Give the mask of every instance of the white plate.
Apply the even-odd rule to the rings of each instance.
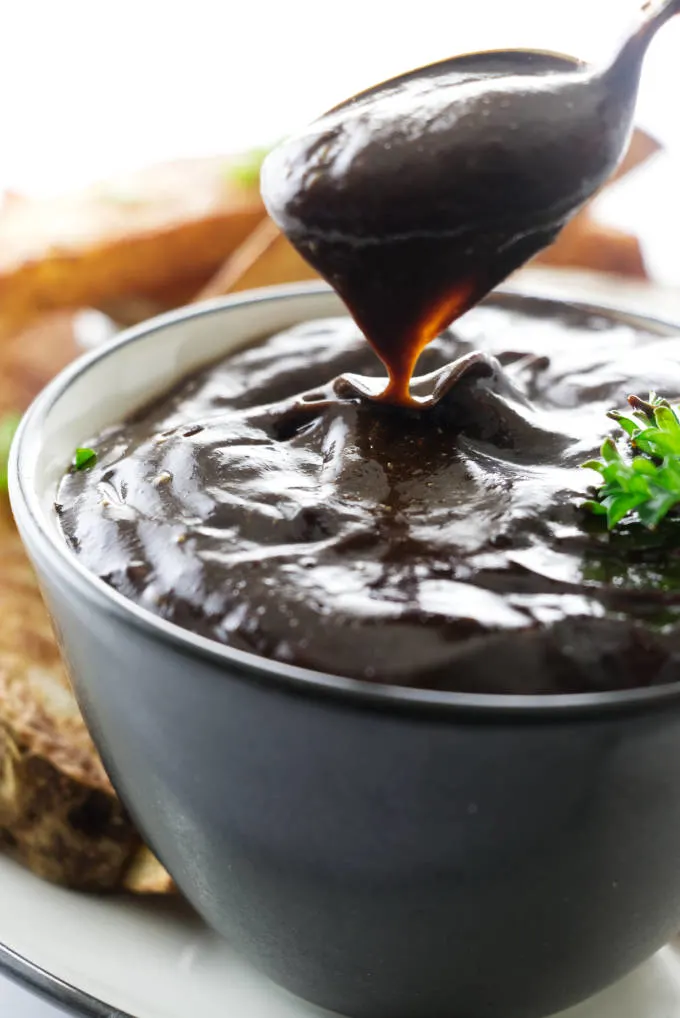
[[[186,1018],[191,1015],[212,1018],[328,1018],[330,1014],[304,1004],[261,977],[179,901],[90,897],[45,884],[7,858],[0,856],[0,966],[50,999],[87,1018]],[[587,1003],[564,1013],[563,1018],[676,1018],[680,1012],[680,941],[666,948],[628,978]]]

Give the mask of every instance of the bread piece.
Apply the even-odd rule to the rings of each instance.
[[[175,893],[176,889],[169,875],[146,845],[141,845],[123,874],[122,889],[138,895],[155,895]]]
[[[123,888],[141,893],[165,893],[173,888],[169,876],[142,843],[112,788],[80,714],[63,666],[39,589],[12,519],[6,496],[0,495],[0,651],[0,839],[40,876],[72,887],[101,891]],[[45,317],[3,346],[0,352],[0,415],[22,408],[52,375],[72,358],[77,349],[75,334],[78,317],[63,313]]]
[[[556,267],[577,268],[640,279],[648,279],[640,242],[636,237],[593,220],[590,210],[586,210],[565,226],[556,242],[538,255],[534,260],[536,264]]]
[[[0,826],[22,859],[39,875],[66,885],[108,891],[118,885],[138,847],[139,838],[113,792],[81,718],[67,680],[34,577],[3,499],[0,509],[0,555],[4,564],[0,577]]]
[[[5,340],[0,348],[0,415],[23,411],[49,380],[81,352],[76,339],[75,327],[76,317],[72,312],[62,312],[41,316],[29,327],[19,332],[10,332],[9,326],[2,317],[2,307],[0,303],[0,331],[4,326],[6,333]]]
[[[652,136],[640,128],[635,128],[632,134],[627,151],[625,155],[614,174],[605,186],[609,186],[626,176],[645,163],[662,150],[660,143]]]
[[[636,237],[597,221],[597,196],[561,231],[555,243],[537,255],[533,263],[556,267],[581,268],[611,274],[641,279],[648,279],[640,242]],[[616,172],[604,187],[616,186],[617,182],[641,166],[660,151],[660,146],[655,139],[638,128],[633,133],[627,152]]]
[[[271,219],[265,217],[253,232],[229,258],[196,298],[202,300],[230,293],[267,286],[314,279],[319,279],[318,274],[301,256],[279,230]]]
[[[0,307],[3,318],[14,326],[22,324],[37,312],[60,308],[97,307],[123,297],[162,299],[167,306],[183,303],[184,294],[195,293],[263,217],[263,206],[255,185],[243,183],[227,158],[177,161],[121,176],[74,195],[41,200],[14,198],[0,208]]]

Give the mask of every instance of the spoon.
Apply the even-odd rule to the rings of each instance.
[[[617,168],[629,141],[644,54],[658,29],[680,9],[680,0],[658,0],[645,6],[640,20],[610,62],[598,68],[567,57],[529,49],[476,53],[450,59],[389,80],[340,104],[271,152],[263,164],[261,187],[268,212],[304,258],[335,288],[389,372],[387,385],[377,392],[375,380],[352,377],[353,390],[369,398],[406,406],[431,405],[432,397],[412,396],[409,383],[420,352],[435,336],[555,238],[561,229]]]

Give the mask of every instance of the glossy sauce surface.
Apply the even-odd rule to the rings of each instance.
[[[382,368],[349,318],[310,323],[264,341],[187,380],[161,401],[91,442],[99,457],[92,470],[69,473],[60,485],[58,513],[64,534],[83,565],[138,604],[197,633],[275,660],[370,681],[478,692],[571,692],[628,687],[677,680],[680,656],[680,542],[672,529],[650,534],[630,525],[611,537],[577,509],[580,494],[596,479],[578,467],[595,452],[610,425],[605,411],[664,381],[663,395],[680,394],[680,341],[546,301],[522,305],[512,298],[475,309],[423,352],[418,371],[435,371],[478,349],[488,354],[487,372],[461,378],[432,410],[413,412],[338,395],[331,380],[346,370],[379,377]]]

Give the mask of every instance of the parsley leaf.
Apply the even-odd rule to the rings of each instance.
[[[94,466],[97,460],[97,454],[93,449],[85,447],[79,447],[75,451],[72,463],[73,468],[77,471],[88,469]]]
[[[624,433],[618,440],[610,437],[605,440],[601,449],[601,459],[588,461],[582,467],[599,472],[603,480],[594,492],[594,497],[584,502],[582,507],[594,514],[605,516],[607,525],[610,530],[629,517],[634,518],[648,528],[653,529],[680,504],[680,407],[672,408],[669,402],[651,393],[647,401],[632,395],[628,400],[633,413],[626,415],[614,410],[607,415],[620,426]]]

